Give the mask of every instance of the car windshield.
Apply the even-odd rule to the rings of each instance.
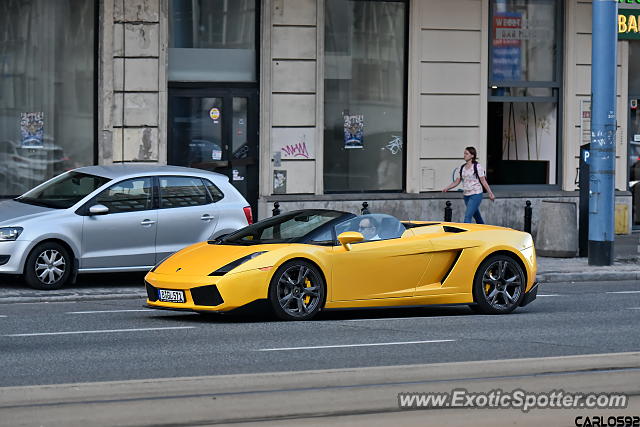
[[[61,209],[69,208],[100,187],[110,181],[111,179],[74,171],[70,171],[56,177],[29,191],[14,200],[25,203],[52,208]]]
[[[217,243],[246,245],[261,244],[286,243],[294,243],[331,221],[342,216],[346,213],[335,211],[298,211],[287,214],[280,215],[260,221],[244,228],[219,240]]]

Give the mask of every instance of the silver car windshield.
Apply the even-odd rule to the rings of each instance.
[[[110,181],[111,179],[74,171],[69,171],[46,182],[44,184],[29,191],[14,200],[24,203],[52,208],[61,209],[69,208],[100,187]]]
[[[269,218],[252,225],[246,227],[234,233],[223,238],[219,243],[228,244],[250,245],[255,244],[292,243],[296,242],[305,236],[329,222],[344,215],[344,212],[331,211],[317,212],[298,212],[290,214],[283,214],[276,217]]]

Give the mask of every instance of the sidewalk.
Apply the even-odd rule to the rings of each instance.
[[[144,275],[140,273],[127,274],[123,273],[116,274],[81,275],[75,285],[55,291],[42,291],[29,288],[18,279],[6,278],[0,278],[0,304],[17,303],[103,300],[114,299],[138,299],[142,306],[146,297],[146,292],[142,284]],[[560,258],[538,257],[538,281],[544,283],[573,282],[584,282],[630,280],[640,280],[640,257],[617,259],[613,266],[588,266],[588,258]]]

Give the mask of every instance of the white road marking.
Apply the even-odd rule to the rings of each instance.
[[[4,315],[0,315],[0,318],[5,318],[8,316]]]
[[[84,311],[70,312],[66,312],[66,314],[83,314],[104,313],[111,313],[132,312],[149,312],[152,310],[148,309],[125,309],[121,310],[113,310],[91,311]]]
[[[635,294],[640,293],[640,291],[612,291],[608,292],[605,293],[609,294]]]
[[[359,347],[376,346],[405,345],[414,344],[437,343],[450,342],[454,342],[457,340],[444,339],[446,340],[433,340],[419,341],[397,342],[376,343],[354,344],[336,345],[318,346],[300,347],[278,348],[273,348],[259,349],[256,351],[278,351],[301,350],[316,349],[339,348]]]
[[[552,297],[563,296],[565,295],[557,294],[538,294],[537,297]]]
[[[632,307],[630,308],[627,309],[634,310],[640,310],[640,307]]]
[[[194,326],[185,326],[183,327],[169,327],[147,328],[125,329],[99,330],[77,331],[58,332],[36,333],[12,334],[3,335],[6,337],[24,337],[41,336],[62,335],[85,334],[109,333],[128,332],[156,331],[161,330],[167,330],[190,329],[197,328]]]

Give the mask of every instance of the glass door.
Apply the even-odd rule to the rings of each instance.
[[[640,96],[630,96],[629,102],[628,138],[627,158],[628,164],[628,180],[629,190],[632,194],[632,220],[633,228],[640,228],[640,109],[639,105],[640,101]]]
[[[228,176],[230,181],[251,204],[255,219],[258,193],[258,144],[257,139],[258,119],[257,90],[242,88],[207,89],[197,88],[169,88],[169,134],[168,164],[197,168],[217,172]]]

